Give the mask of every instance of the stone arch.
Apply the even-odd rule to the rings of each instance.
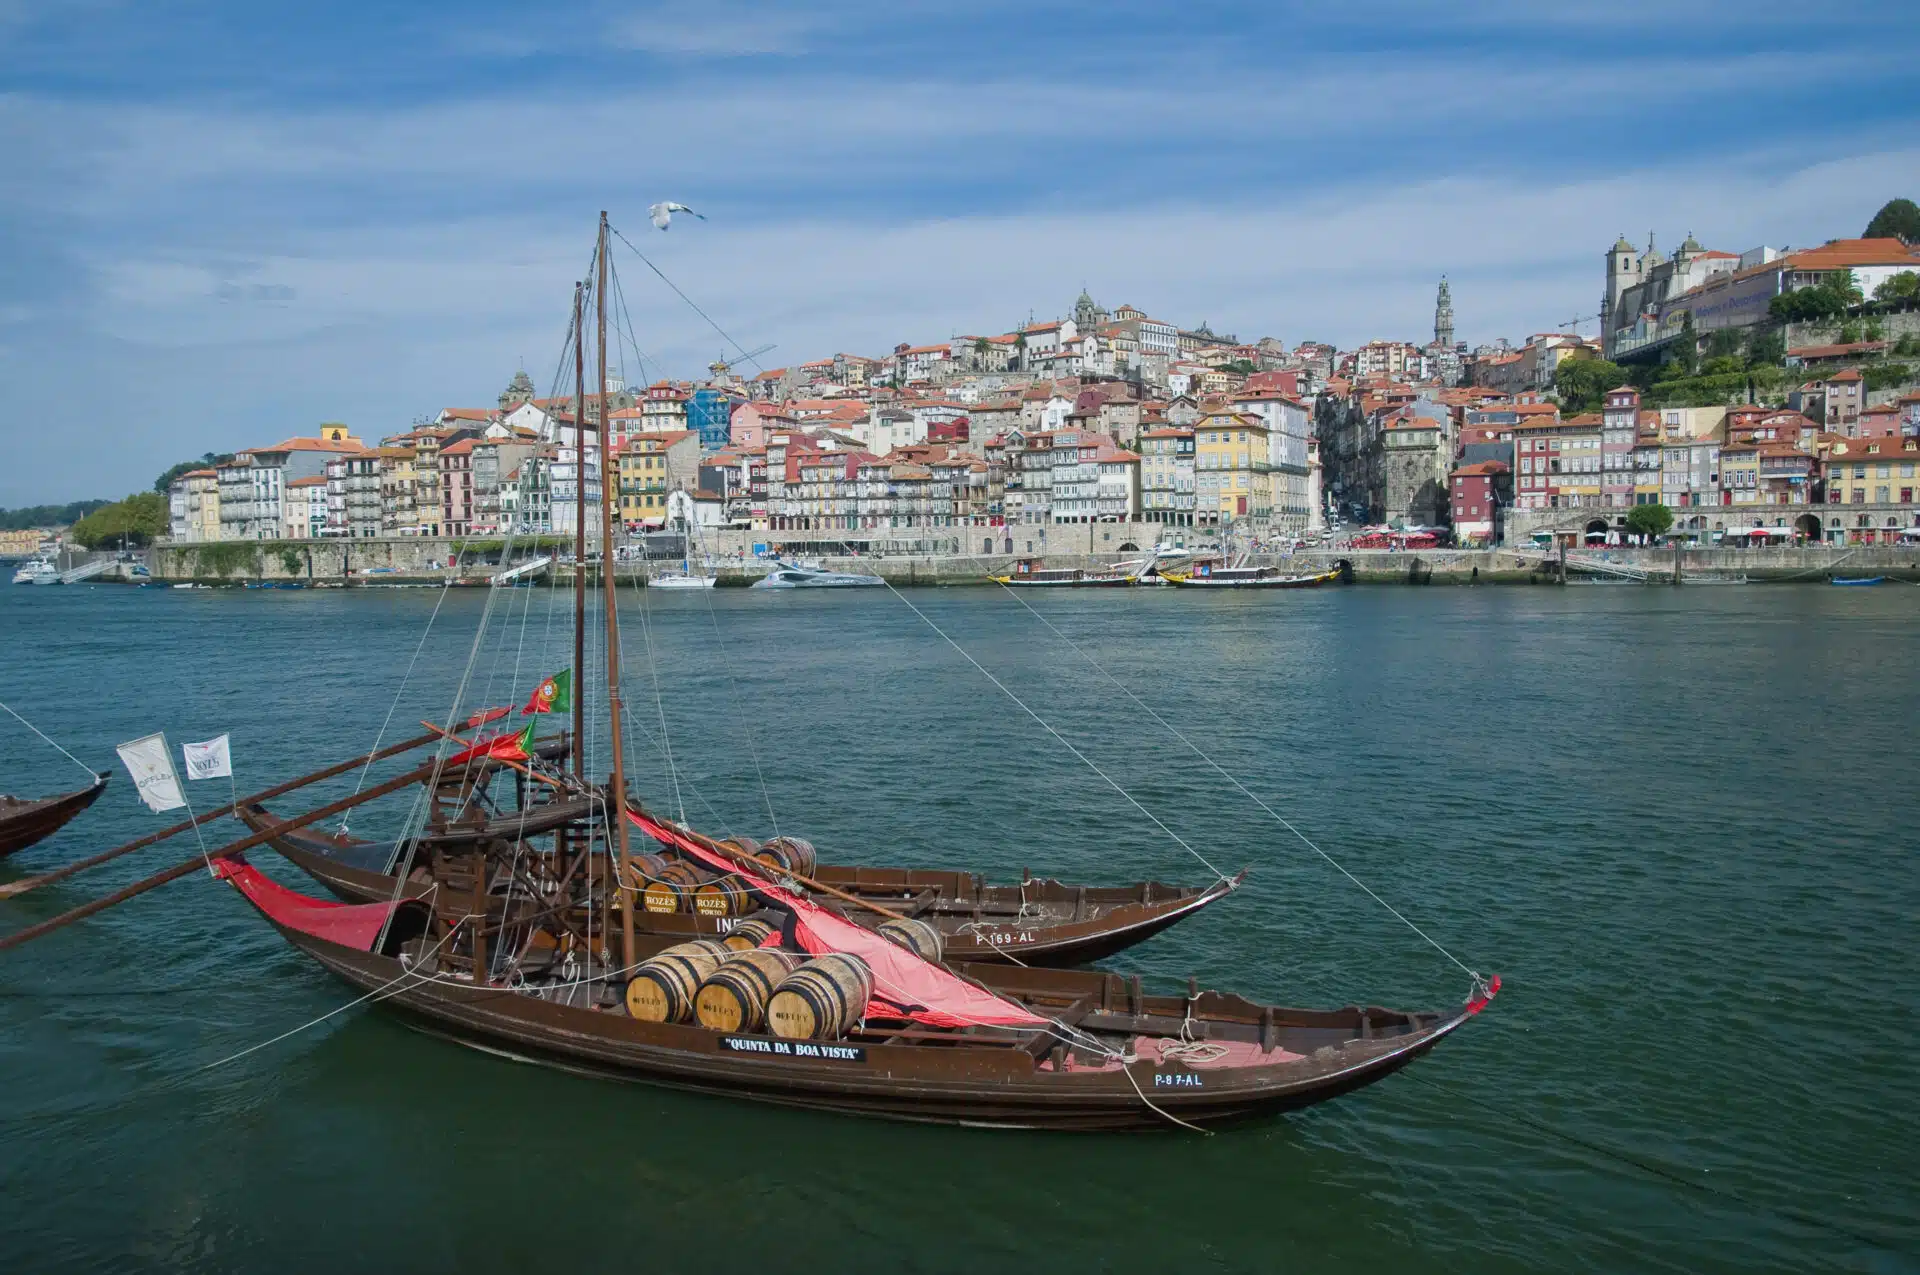
[[[1824,537],[1820,519],[1817,515],[1809,513],[1799,516],[1794,523],[1795,529],[1809,541],[1818,541]]]

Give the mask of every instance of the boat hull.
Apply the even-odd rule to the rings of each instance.
[[[110,777],[101,773],[94,784],[85,789],[37,801],[0,805],[0,858],[35,844],[50,836],[91,805],[106,788]]]
[[[1163,579],[1174,586],[1184,588],[1243,589],[1297,589],[1316,588],[1335,581],[1340,577],[1336,571],[1309,576],[1291,576],[1251,579],[1227,579],[1163,574]]]
[[[774,1047],[772,1037],[725,1034],[691,1025],[640,1023],[616,1009],[598,1009],[407,969],[396,957],[356,950],[290,927],[267,917],[288,941],[346,983],[377,998],[412,1027],[489,1053],[591,1075],[810,1110],[913,1122],[1072,1131],[1163,1132],[1177,1128],[1170,1118],[1205,1128],[1274,1115],[1337,1097],[1389,1076],[1426,1052],[1469,1017],[1470,1010],[1406,1033],[1372,1041],[1350,1040],[1311,1055],[1278,1051],[1272,1064],[1211,1069],[1141,1057],[1124,1066],[1057,1069],[1023,1048],[960,1045],[942,1048],[876,1042],[832,1043],[839,1057],[814,1060],[757,1052],[756,1041]],[[961,972],[992,981],[1003,975],[1064,980],[1065,996],[1115,975],[1068,971],[1027,971],[975,967]]]
[[[1144,941],[1204,909],[1239,886],[1238,877],[1196,891],[1153,884],[1089,891],[1097,897],[1139,894],[1141,898],[1107,906],[1097,915],[1047,924],[983,918],[942,934],[946,953],[956,960],[1055,966],[1082,964],[1107,957]],[[339,899],[352,903],[381,902],[400,897],[425,897],[434,887],[418,880],[402,884],[389,870],[396,849],[393,843],[358,842],[350,838],[298,831],[271,838],[269,846]],[[816,875],[827,884],[857,890],[885,906],[900,907],[932,882],[959,874],[822,865]],[[736,919],[677,912],[636,914],[644,931],[681,940],[725,934]],[[243,811],[243,820],[255,831],[264,831],[271,822],[257,811]],[[1035,891],[1071,893],[1077,888],[1034,882]]]

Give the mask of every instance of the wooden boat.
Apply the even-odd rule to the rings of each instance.
[[[0,794],[0,858],[46,839],[91,805],[106,788],[110,777],[102,772],[90,786],[73,792],[37,799],[24,799]]]
[[[491,1053],[593,1074],[788,1106],[912,1121],[1012,1128],[1146,1131],[1221,1124],[1305,1106],[1381,1080],[1420,1056],[1485,1006],[1496,986],[1451,1011],[1409,1013],[1372,1007],[1317,1011],[1271,1007],[1189,985],[1186,995],[1147,995],[1139,979],[1098,971],[1062,971],[991,965],[920,966],[939,990],[912,1011],[869,1005],[854,1029],[828,1039],[793,1039],[766,1031],[725,1031],[690,1022],[644,1022],[623,1011],[620,980],[574,967],[575,952],[543,947],[505,983],[489,976],[487,951],[515,943],[517,922],[504,906],[476,927],[462,905],[432,907],[418,899],[351,905],[300,896],[245,865],[222,861],[220,870],[292,945],[422,1030]],[[631,953],[639,959],[659,955],[672,940],[645,935]]]
[[[449,726],[252,795],[251,803],[358,768],[363,782],[352,795],[276,823],[256,809],[254,832],[0,939],[1,952],[211,865],[296,949],[420,1028],[489,1052],[575,1070],[802,1108],[909,1120],[1002,1127],[1134,1130],[1205,1126],[1306,1106],[1380,1080],[1424,1053],[1486,1006],[1500,985],[1469,970],[1474,990],[1458,1008],[1416,1012],[1354,1007],[1322,1011],[1267,1006],[1188,983],[1183,995],[1148,994],[1137,977],[957,961],[967,925],[944,929],[934,908],[943,897],[972,907],[973,877],[856,869],[829,883],[794,838],[753,850],[742,838],[718,841],[649,813],[628,791],[617,591],[601,589],[608,783],[587,781],[584,573],[576,573],[566,764],[544,760],[530,729],[465,738],[510,711],[490,708]],[[348,809],[425,785],[408,838],[390,847],[325,836],[311,857],[326,866],[366,852],[386,895],[360,903],[309,897],[265,877],[240,856],[260,844],[303,850],[294,833]],[[713,889],[733,924],[720,939],[652,931],[644,915],[655,885]],[[606,352],[609,227],[604,213],[596,246],[600,453],[610,455]],[[755,970],[730,979],[731,1020],[710,1021],[701,994],[735,953]],[[571,329],[576,401],[585,403],[585,284],[577,285]],[[432,761],[369,785],[366,767],[431,742],[440,745]],[[36,879],[42,885],[205,821],[205,815]],[[562,711],[557,672],[536,688],[521,714]],[[575,562],[586,562],[587,483],[575,483]],[[516,775],[516,809],[500,811],[488,792],[501,767]],[[677,860],[642,864],[635,841],[671,849]],[[601,561],[613,561],[612,519],[601,518]],[[599,501],[612,508],[612,465],[601,465]]]
[[[1067,587],[1082,588],[1105,587],[1130,587],[1140,583],[1140,574],[1113,568],[1091,571],[1085,568],[1045,568],[1039,559],[1023,558],[1017,560],[1011,572],[1005,575],[991,577],[995,583],[1010,587]]]
[[[1341,577],[1338,568],[1309,575],[1285,574],[1278,567],[1226,566],[1215,560],[1204,559],[1196,561],[1188,570],[1164,569],[1161,574],[1169,583],[1181,587],[1288,589],[1313,588],[1336,581]]]
[[[945,951],[957,960],[1059,965],[1095,961],[1146,940],[1231,893],[1244,877],[1220,880],[1207,887],[1171,886],[1153,880],[1115,887],[1073,885],[1029,876],[1018,884],[993,885],[971,872],[823,865],[811,874],[819,882],[932,923],[943,936]],[[353,903],[426,896],[436,887],[424,871],[403,884],[395,874],[410,848],[396,841],[371,841],[303,829],[274,835],[267,844],[336,896]],[[635,919],[640,929],[670,941],[724,935],[738,918],[690,911],[642,912]],[[442,847],[550,827],[548,814],[527,818],[513,811],[489,823],[439,838]],[[278,822],[263,805],[242,806],[241,819],[254,831],[271,831]],[[825,906],[845,907],[823,895]]]

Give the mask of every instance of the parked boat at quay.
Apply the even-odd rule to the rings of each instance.
[[[886,583],[880,576],[830,571],[823,568],[775,559],[773,568],[767,575],[749,586],[758,589],[814,588],[883,587]]]
[[[1138,585],[1141,579],[1137,564],[1119,564],[1103,569],[1092,570],[1085,568],[1046,568],[1040,558],[1020,558],[1008,574],[992,577],[995,583],[1011,587],[1128,587]]]
[[[1290,589],[1311,588],[1338,581],[1343,573],[1338,567],[1311,574],[1288,574],[1277,566],[1224,565],[1220,559],[1204,558],[1195,561],[1189,569],[1163,568],[1160,573],[1167,582],[1177,587]]]

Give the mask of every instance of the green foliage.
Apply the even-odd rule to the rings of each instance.
[[[1849,321],[1841,324],[1838,333],[1838,343],[1843,344],[1851,344],[1860,341],[1862,333],[1861,325],[1856,322]]]
[[[1699,350],[1694,319],[1690,310],[1684,313],[1680,335],[1673,344],[1674,363],[1686,376],[1697,372],[1699,365]]]
[[[1674,519],[1672,511],[1663,504],[1635,505],[1629,511],[1626,518],[1626,524],[1629,531],[1643,536],[1656,537],[1663,535],[1672,527]]]
[[[217,454],[213,452],[205,452],[200,459],[180,462],[168,468],[155,481],[153,490],[163,495],[167,493],[173,482],[186,473],[196,469],[209,468],[231,461],[233,454]]]
[[[306,562],[305,556],[300,548],[292,546],[284,546],[278,552],[278,557],[285,572],[290,575],[296,575],[301,574]]]
[[[1877,342],[1884,339],[1884,327],[1876,320],[1868,320],[1862,330],[1864,339],[1869,342]]]
[[[1868,365],[1862,368],[1863,383],[1868,393],[1907,385],[1913,378],[1913,370],[1908,364],[1888,362]]]
[[[1555,390],[1559,396],[1563,413],[1571,415],[1596,410],[1606,392],[1626,382],[1629,374],[1619,365],[1602,359],[1569,358],[1562,361],[1555,370]]]
[[[1763,329],[1755,332],[1748,344],[1748,363],[1750,367],[1784,364],[1785,342],[1784,331],[1776,326],[1769,325]]]
[[[1789,374],[1784,368],[1759,364],[1744,372],[1659,380],[1646,390],[1643,405],[1647,407],[1695,407],[1746,402],[1750,389],[1757,401],[1781,401]],[[1795,385],[1804,377],[1804,373],[1795,372]]]
[[[112,503],[102,499],[72,502],[65,505],[42,505],[0,510],[0,530],[22,530],[39,527],[68,526],[78,522],[88,515]]]
[[[224,579],[242,570],[257,575],[261,573],[262,560],[259,542],[233,541],[195,545],[190,549],[195,563],[194,572],[196,576],[213,575]]]
[[[1714,331],[1708,338],[1705,353],[1708,359],[1731,357],[1742,354],[1744,342],[1741,331],[1736,328],[1722,328]]]
[[[1701,375],[1708,376],[1742,372],[1746,369],[1746,361],[1736,353],[1706,359],[1701,365],[1699,370]]]
[[[1859,304],[1864,298],[1850,270],[1833,275],[1817,285],[1785,293],[1773,298],[1769,304],[1769,313],[1774,319],[1786,322],[1810,322],[1842,318],[1850,306]]]
[[[1258,369],[1256,364],[1250,360],[1241,359],[1232,361],[1224,365],[1221,370],[1234,375],[1247,376],[1254,374]]]
[[[1896,197],[1883,205],[1865,229],[1862,237],[1869,238],[1898,237],[1909,243],[1920,243],[1920,206],[1910,199]]]
[[[145,546],[166,533],[169,519],[166,499],[156,492],[141,492],[95,510],[73,525],[71,536],[87,548]]]
[[[1920,356],[1920,334],[1910,332],[1900,337],[1893,345],[1891,353],[1896,356]]]
[[[1905,307],[1920,304],[1920,274],[1913,271],[1903,271],[1881,282],[1876,288],[1874,294],[1875,300]]]

